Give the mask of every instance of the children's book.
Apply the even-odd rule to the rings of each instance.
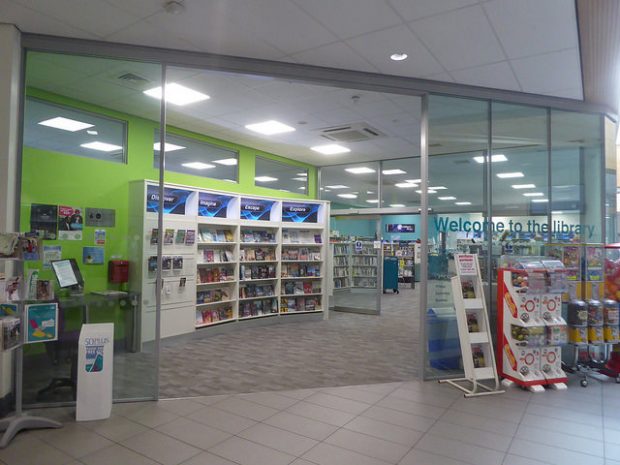
[[[173,229],[166,229],[164,233],[164,244],[167,245],[173,244],[174,240],[175,230]]]
[[[191,229],[188,229],[185,236],[185,244],[188,245],[193,245],[195,242],[195,230]]]
[[[152,245],[157,245],[158,241],[158,230],[157,228],[153,228],[151,232],[150,243]]]
[[[1,340],[0,346],[3,351],[8,351],[20,345],[21,341],[21,319],[17,317],[9,316],[0,318],[0,342]]]
[[[175,244],[184,244],[186,239],[186,230],[184,229],[178,229],[177,232],[175,240]]]
[[[225,238],[226,242],[233,242],[234,238],[232,231],[228,230],[226,230],[225,232],[224,230]]]

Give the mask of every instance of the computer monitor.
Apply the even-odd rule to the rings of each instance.
[[[60,288],[71,288],[76,290],[80,290],[84,287],[84,282],[79,268],[75,259],[71,258],[72,259],[56,260],[51,262],[52,268],[58,282]]]

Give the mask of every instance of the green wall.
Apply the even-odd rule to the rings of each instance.
[[[44,241],[44,245],[62,245],[63,258],[76,258],[85,280],[87,291],[107,289],[107,261],[113,258],[127,259],[127,243],[135,238],[128,238],[128,187],[130,181],[144,179],[158,180],[159,176],[158,170],[153,167],[153,142],[154,132],[159,126],[157,122],[77,101],[36,89],[27,89],[27,95],[55,103],[127,121],[127,164],[106,161],[24,147],[23,158],[21,200],[21,231],[28,231],[30,227],[30,204],[37,203],[64,205],[79,207],[112,208],[116,210],[116,224],[114,228],[106,228],[105,265],[82,265],[82,247],[94,245],[94,228],[85,227],[82,241]],[[316,199],[317,187],[317,171],[316,167],[222,140],[172,127],[167,127],[168,132],[233,149],[239,152],[238,183],[233,185],[229,182],[184,174],[167,172],[165,178],[167,182],[245,194],[261,195],[282,198]],[[283,192],[254,185],[255,159],[256,155],[309,169],[308,195]],[[42,271],[41,277],[52,279],[51,271]],[[40,261],[29,264],[31,268],[42,268]]]

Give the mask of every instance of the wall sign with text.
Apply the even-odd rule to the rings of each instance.
[[[200,192],[198,202],[198,215],[202,217],[223,218],[227,218],[228,207],[233,197],[219,194],[212,193]]]
[[[307,223],[318,223],[318,213],[320,204],[293,202],[283,202],[282,207],[282,222]]]
[[[414,233],[415,231],[415,224],[386,224],[386,232],[393,233]]]
[[[276,202],[272,200],[262,199],[241,198],[240,209],[240,218],[243,219],[249,220],[270,221],[273,207]]]
[[[194,192],[188,190],[166,187],[164,190],[164,214],[172,214],[185,215],[187,204],[189,196]],[[147,212],[157,213],[159,210],[159,187],[156,185],[147,185],[147,194],[146,205]]]

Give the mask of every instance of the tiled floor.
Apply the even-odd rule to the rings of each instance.
[[[569,391],[534,394],[512,388],[504,395],[465,400],[458,391],[444,385],[412,381],[395,383],[204,397],[135,404],[115,404],[111,418],[105,421],[74,423],[71,409],[51,409],[41,413],[65,421],[64,429],[22,433],[8,448],[0,451],[0,463],[10,465],[383,465],[620,465],[620,386],[612,382],[594,382],[586,390],[571,381]]]

